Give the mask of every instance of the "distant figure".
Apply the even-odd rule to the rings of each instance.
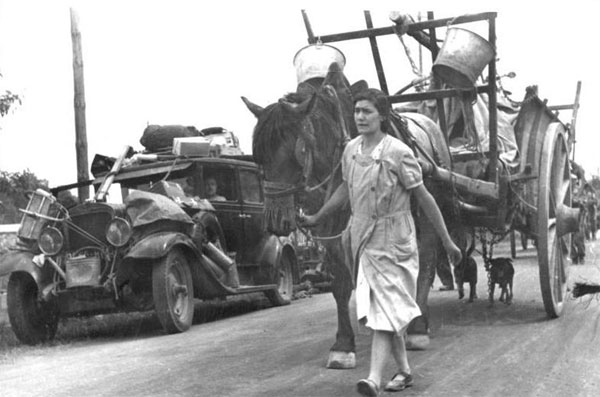
[[[210,201],[226,201],[225,197],[220,195],[217,193],[218,187],[216,179],[213,177],[207,177],[205,181],[205,190],[206,198]]]

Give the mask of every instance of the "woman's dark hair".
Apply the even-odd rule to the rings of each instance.
[[[381,130],[386,133],[390,130],[390,119],[391,107],[388,98],[386,94],[380,90],[372,88],[367,89],[359,92],[353,99],[354,107],[358,101],[365,100],[371,102],[377,110],[379,114],[383,117],[381,124]]]

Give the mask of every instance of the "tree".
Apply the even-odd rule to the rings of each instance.
[[[10,91],[6,90],[5,92],[0,95],[0,116],[3,117],[7,114],[11,107],[13,107],[16,103],[21,104],[21,98],[16,94],[14,94]]]
[[[17,208],[26,208],[28,201],[27,192],[36,190],[38,188],[49,190],[47,180],[40,179],[27,169],[21,172],[11,173],[0,170],[0,224],[6,224],[17,223],[20,221],[21,215]]]
[[[17,104],[21,105],[21,99],[19,95],[15,94],[9,90],[0,91],[0,117],[4,117],[9,111],[13,107]],[[3,76],[0,74],[0,78]]]
[[[600,176],[596,175],[593,175],[591,180],[590,183],[595,190],[600,192]]]

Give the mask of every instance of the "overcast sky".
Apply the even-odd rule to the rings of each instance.
[[[184,124],[198,127],[222,126],[237,133],[245,153],[250,154],[252,130],[256,121],[239,98],[243,95],[263,107],[296,88],[296,79],[292,61],[295,52],[308,43],[300,9],[307,9],[315,35],[364,29],[363,5],[350,2],[268,2],[134,1],[50,1],[0,0],[0,89],[8,89],[22,96],[24,103],[0,121],[0,170],[14,172],[28,168],[52,186],[74,182],[76,175],[72,56],[69,5],[79,14],[83,48],[89,163],[96,153],[117,156],[126,143],[141,151],[139,140],[146,124]],[[522,100],[526,86],[539,85],[540,96],[551,104],[571,103],[575,96],[576,81],[582,80],[581,106],[577,123],[576,160],[591,174],[598,174],[600,165],[600,136],[596,126],[600,87],[598,51],[594,46],[597,30],[597,8],[592,1],[573,0],[568,2],[517,2],[513,7],[507,2],[414,2],[412,9],[400,10],[416,16],[418,11],[433,10],[438,18],[485,11],[498,11],[497,32],[498,71],[503,74],[513,70],[518,76],[503,83],[516,100]],[[395,36],[379,40],[390,91],[395,91],[415,78],[399,41]],[[350,82],[365,78],[373,87],[378,85],[367,39],[336,44],[347,57],[346,74]],[[381,3],[369,1],[375,27],[390,26],[388,14],[398,2]],[[571,112],[561,112],[561,120],[571,122]],[[418,53],[412,39],[407,38],[415,58]]]

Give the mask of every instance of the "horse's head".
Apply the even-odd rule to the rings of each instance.
[[[314,189],[312,196],[305,194],[310,188],[318,185],[335,172],[343,147],[348,137],[357,135],[352,116],[352,98],[349,84],[337,64],[333,63],[330,67],[327,77],[314,79],[301,83],[295,93],[289,94],[275,103],[263,108],[242,97],[247,107],[257,118],[257,123],[254,129],[252,146],[254,159],[264,169],[266,199],[265,224],[270,231],[279,235],[287,235],[296,228],[295,218],[297,201],[303,201],[308,198],[305,203],[311,212],[322,203],[327,183],[320,189]],[[321,200],[315,200],[314,196],[321,192]]]

